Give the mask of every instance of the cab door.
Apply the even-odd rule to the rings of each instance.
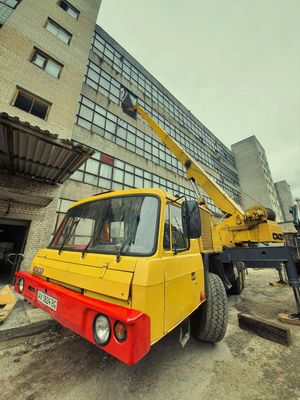
[[[163,247],[165,291],[165,309],[164,324],[165,332],[170,330],[188,316],[191,312],[197,308],[200,302],[200,291],[203,290],[203,266],[201,256],[199,250],[199,244],[197,239],[189,240],[184,236],[181,219],[181,207],[170,202],[166,208],[164,228],[164,239]]]

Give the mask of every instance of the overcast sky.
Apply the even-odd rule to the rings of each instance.
[[[133,56],[226,145],[230,148],[231,144],[254,134],[265,149],[274,181],[287,180],[295,197],[300,197],[300,0],[103,0],[97,22],[105,30]]]

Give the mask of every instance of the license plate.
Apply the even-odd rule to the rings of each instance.
[[[45,305],[55,311],[56,311],[57,307],[57,300],[54,298],[39,290],[37,292],[37,300],[41,303]]]

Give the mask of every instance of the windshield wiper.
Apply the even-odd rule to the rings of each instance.
[[[74,231],[74,227],[76,229],[77,226],[81,219],[86,208],[84,208],[78,220],[76,221],[73,220],[69,231],[66,235],[59,249],[58,254],[60,255],[66,243],[69,239],[71,235]]]
[[[74,226],[76,229],[77,224],[78,224],[80,219],[77,221],[73,221],[73,222],[68,233],[66,235],[59,249],[58,254],[60,255],[66,243],[69,239],[74,230]]]
[[[135,219],[135,224],[132,229],[127,238],[125,238],[120,247],[116,256],[116,261],[120,263],[120,259],[126,244],[129,246],[133,243],[135,235],[136,235],[136,231],[140,221],[140,217],[138,214]]]
[[[108,212],[111,209],[108,207],[104,216],[103,219],[102,223],[98,229],[97,228],[96,235],[94,233],[91,237],[89,241],[85,247],[82,252],[82,257],[83,259],[85,255],[94,238],[96,237],[97,238],[101,232],[104,226]]]

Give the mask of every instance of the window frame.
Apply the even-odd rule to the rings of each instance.
[[[36,47],[35,46],[31,57],[31,62],[32,64],[48,73],[49,75],[56,79],[59,79],[64,65],[38,48]],[[49,60],[50,60],[59,66],[60,68],[58,76],[56,77],[47,71],[46,68]],[[42,67],[35,63],[34,60],[37,54],[40,55],[46,59]]]
[[[0,2],[5,5],[6,5],[11,8],[14,9],[20,4],[22,0],[15,0],[16,2],[17,3],[13,6],[12,6],[6,2],[9,2],[9,0],[4,0]]]
[[[46,100],[45,100],[39,96],[34,94],[31,92],[21,87],[17,86],[16,91],[13,97],[13,99],[11,105],[16,107],[17,108],[34,116],[43,120],[47,120],[52,103]],[[27,111],[17,106],[15,106],[16,101],[20,92],[25,94],[27,96],[33,98],[33,102],[32,103],[29,111]],[[48,106],[47,111],[45,115],[45,118],[43,118],[31,113],[31,111],[34,105],[35,100],[39,101],[39,102],[44,104]]]
[[[110,199],[136,197],[149,197],[157,199],[158,202],[157,207],[155,234],[154,237],[152,251],[148,253],[144,254],[131,252],[122,252],[122,256],[135,257],[150,257],[154,256],[157,252],[159,248],[158,243],[159,239],[160,221],[161,210],[162,204],[162,200],[160,196],[153,194],[148,193],[146,194],[135,194],[115,196],[111,196],[101,199],[94,201],[108,200]],[[53,244],[57,238],[57,236],[62,227],[65,225],[69,217],[66,212],[64,217],[57,229],[54,233],[53,236],[48,245],[47,248],[51,250],[56,250],[59,248],[58,246],[54,247]],[[96,251],[91,250],[87,250],[86,253],[93,254],[108,254],[114,256],[117,254],[109,252],[102,251],[101,253]],[[83,250],[73,249],[71,250],[65,247],[65,251],[78,252],[82,253]],[[69,210],[74,207],[71,207],[67,210]]]
[[[52,18],[48,17],[46,21],[45,28],[47,31],[55,37],[56,37],[61,41],[67,45],[70,45],[70,43],[73,37],[73,34],[71,33],[55,21]],[[69,35],[69,39],[67,43],[56,34],[53,33],[47,29],[48,24],[49,22],[59,30],[60,30],[66,34]]]
[[[79,20],[78,19],[80,15],[80,11],[74,6],[69,2],[65,0],[60,0],[57,2],[57,6],[64,11],[71,17],[75,20]],[[69,8],[77,13],[77,14],[76,18],[71,15],[68,11],[68,8],[66,11],[62,6],[61,8],[61,3],[64,2],[68,7]]]
[[[163,240],[163,251],[166,252],[170,252],[175,255],[182,252],[191,250],[190,249],[190,239],[186,238],[187,243],[187,247],[186,248],[174,249],[173,246],[173,238],[172,225],[173,227],[172,220],[172,207],[176,207],[177,209],[181,209],[181,207],[173,203],[175,202],[171,200],[167,200],[165,207],[164,223]],[[170,221],[169,230],[170,248],[166,248],[164,247],[165,227],[166,213],[168,213],[169,221]]]

